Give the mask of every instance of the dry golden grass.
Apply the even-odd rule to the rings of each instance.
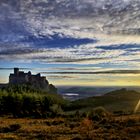
[[[140,116],[138,115],[133,115],[129,116],[113,117],[112,119],[105,121],[98,122],[90,120],[87,118],[83,118],[78,120],[71,118],[70,119],[66,118],[43,119],[33,119],[29,118],[17,119],[2,117],[0,119],[0,140],[32,140],[30,139],[37,140],[89,140],[123,140],[121,139],[128,140],[139,140],[140,138]]]

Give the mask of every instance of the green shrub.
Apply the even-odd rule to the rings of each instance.
[[[99,121],[105,118],[107,118],[111,115],[110,114],[105,108],[101,107],[98,107],[94,109],[89,112],[88,111],[87,117],[92,120],[97,121]]]
[[[52,104],[54,105],[50,106],[50,110],[52,114],[52,117],[54,117],[58,115],[61,115],[63,112],[61,106],[57,104]]]

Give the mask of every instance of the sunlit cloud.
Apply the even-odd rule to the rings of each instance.
[[[35,63],[39,65],[35,67],[42,65],[60,65],[60,68],[53,68],[52,74],[58,74],[60,75],[50,75],[50,79],[59,79],[59,77],[64,79],[68,78],[72,80],[74,77],[69,74],[73,73],[64,73],[69,70],[74,72],[73,74],[84,74],[89,75],[93,74],[95,76],[96,74],[111,75],[116,74],[120,75],[125,74],[123,75],[131,74],[129,75],[139,74],[140,66],[140,22],[139,18],[140,10],[140,4],[139,0],[132,1],[130,0],[116,0],[118,1],[110,0],[76,0],[78,1],[70,0],[40,0],[42,1],[34,0],[26,0],[22,1],[15,0],[11,1],[1,1],[0,4],[0,26],[1,37],[0,35],[0,63],[2,64],[1,68],[3,68],[4,63],[11,63],[18,64],[29,63],[33,71],[48,71],[50,68],[44,68],[44,70],[40,68],[36,69],[31,66]],[[64,65],[72,65],[72,67],[65,68]],[[89,65],[95,67],[90,70]],[[85,65],[85,68],[80,68],[78,67]],[[82,77],[81,79],[86,79],[86,77]],[[61,73],[57,73],[57,71],[63,72]],[[89,77],[86,81],[90,81]]]

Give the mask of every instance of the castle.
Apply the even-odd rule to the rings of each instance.
[[[40,73],[36,75],[34,75],[29,71],[28,73],[24,73],[24,71],[19,71],[19,68],[14,68],[14,73],[12,74],[10,74],[9,79],[9,84],[30,84],[36,87],[37,88],[47,88],[49,85],[48,80],[47,82],[46,77],[41,76],[41,75]]]

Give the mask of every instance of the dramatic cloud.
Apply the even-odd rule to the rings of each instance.
[[[73,71],[80,71],[74,65],[88,65],[101,68],[104,74],[117,73],[133,73],[138,74],[136,70],[140,69],[140,1],[138,0],[74,0],[21,0],[23,1],[15,0],[1,0],[0,3],[0,67],[5,67],[6,63],[10,67],[12,66],[8,63],[13,63],[17,66],[22,63],[25,64],[30,64],[32,68],[44,65],[61,65],[63,71],[65,72],[64,65],[73,65]],[[110,71],[104,72],[107,68],[117,69],[124,68],[133,71]]]

